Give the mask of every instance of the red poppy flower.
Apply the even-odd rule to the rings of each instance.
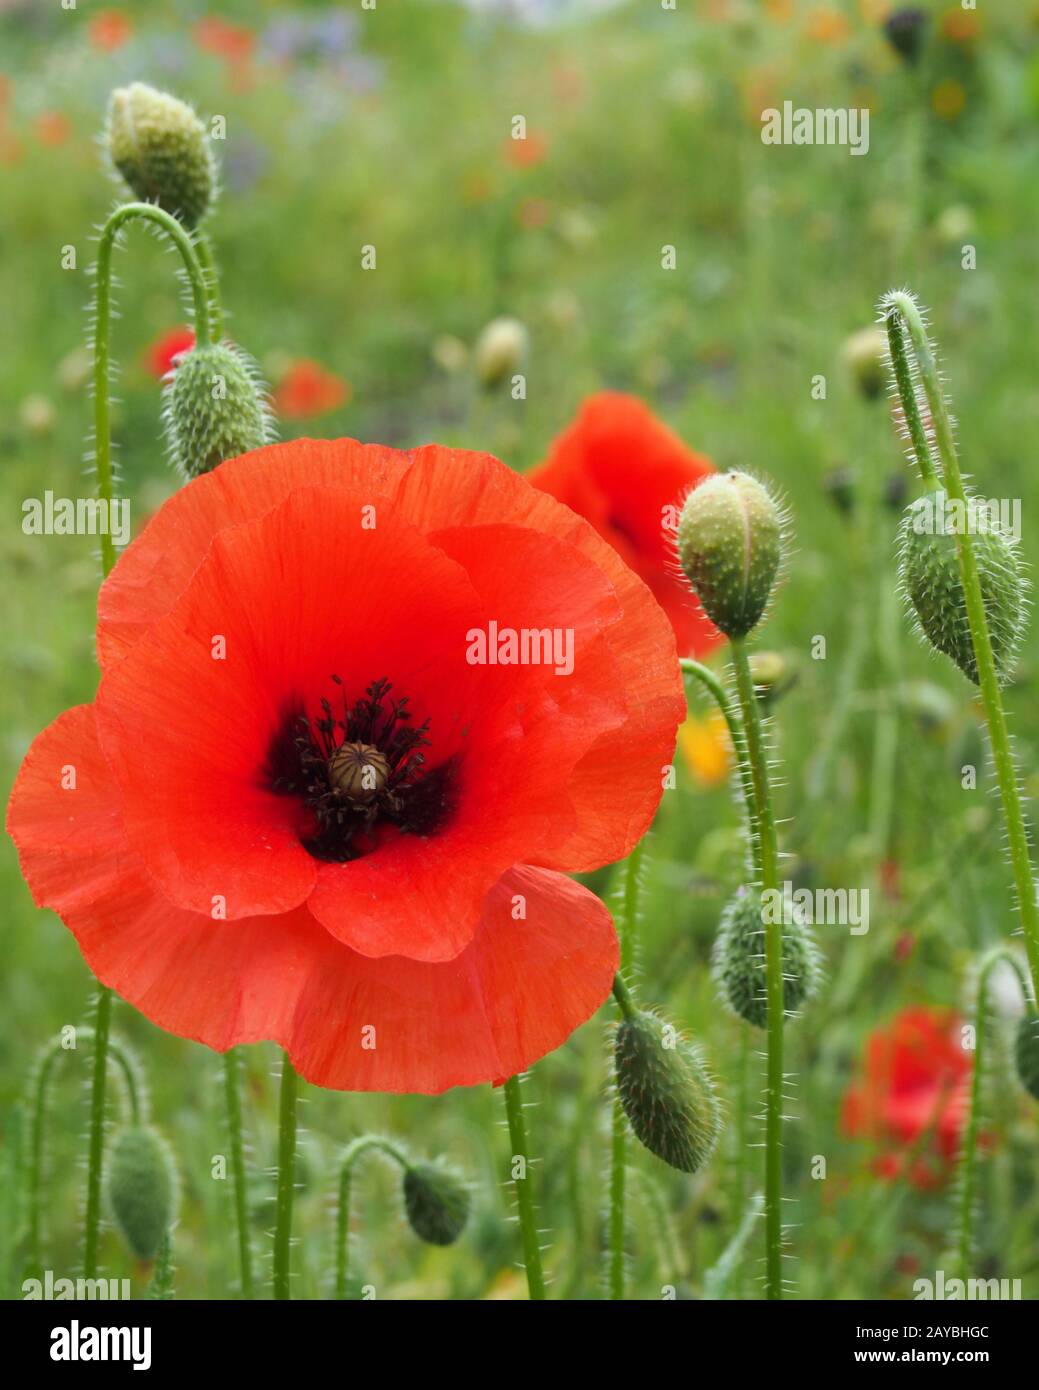
[[[63,713],[34,743],[17,778],[7,822],[36,901],[62,916],[97,976],[160,1026],[218,1049],[267,1038],[281,1042],[304,1077],[328,1088],[432,1093],[512,1075],[557,1046],[605,1000],[617,965],[617,940],[606,908],[562,871],[588,870],[626,855],[652,820],[684,705],[672,634],[653,596],[590,527],[491,457],[430,446],[407,453],[349,442],[298,441],[255,451],[193,481],[168,500],[123,554],[99,595],[98,651],[103,675],[95,702]],[[507,633],[546,634],[573,658],[510,662]]]
[[[245,63],[251,56],[256,46],[256,35],[248,27],[226,21],[216,16],[209,16],[195,23],[193,35],[199,48],[234,64]]]
[[[145,355],[145,362],[148,370],[152,375],[161,380],[173,369],[179,356],[193,349],[195,342],[194,332],[189,327],[178,327],[167,332],[149,347]]]
[[[351,393],[349,384],[313,360],[301,359],[291,366],[273,393],[273,401],[277,414],[286,419],[312,418],[338,408],[349,400]]]
[[[107,52],[113,52],[125,45],[132,35],[133,27],[127,15],[118,10],[108,9],[99,12],[88,22],[88,40],[94,48]]]
[[[848,1136],[871,1138],[888,1150],[877,1157],[875,1169],[884,1178],[896,1178],[904,1172],[907,1153],[929,1129],[934,1136],[906,1175],[916,1188],[940,1186],[948,1177],[959,1150],[972,1068],[971,1058],[959,1041],[960,1020],[954,1011],[917,1006],[904,1009],[887,1027],[876,1030],[868,1039],[864,1077],[845,1093],[841,1126]]]
[[[508,138],[503,145],[503,154],[506,162],[516,168],[522,169],[535,167],[544,161],[548,152],[549,144],[547,136],[538,131],[529,131],[523,138]]]
[[[553,442],[547,459],[527,475],[530,481],[587,519],[646,583],[671,619],[681,656],[704,655],[722,640],[679,573],[673,558],[673,531],[664,530],[668,509],[680,504],[688,490],[714,469],[709,459],[693,452],[637,398],[617,393],[602,393],[586,399],[575,421]]]
[[[59,147],[67,141],[71,133],[71,124],[69,120],[63,113],[56,111],[47,111],[40,114],[34,123],[35,133],[41,144],[50,147]]]

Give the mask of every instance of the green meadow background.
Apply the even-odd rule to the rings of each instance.
[[[346,435],[403,447],[433,440],[491,451],[521,471],[536,463],[588,393],[607,387],[637,393],[697,451],[775,479],[789,499],[798,538],[787,581],[758,645],[782,654],[794,679],[774,708],[786,875],[802,887],[871,887],[870,932],[821,927],[829,983],[787,1037],[791,1089],[784,1156],[797,1296],[910,1298],[912,1279],[941,1269],[953,1227],[953,1188],[926,1193],[875,1177],[872,1145],[841,1132],[840,1109],[869,1033],[911,1003],[968,1008],[976,955],[1014,929],[998,814],[971,687],[917,644],[895,599],[893,491],[914,486],[884,398],[863,400],[841,354],[847,337],[872,321],[880,293],[907,284],[930,306],[959,425],[963,461],[983,495],[1022,499],[1024,557],[1034,562],[1039,379],[1035,337],[1039,184],[1039,7],[1031,0],[986,0],[965,30],[959,5],[927,2],[927,43],[916,66],[901,61],[881,33],[884,3],[627,2],[608,6],[378,0],[377,8],[235,1],[115,4],[0,3],[0,352],[0,530],[4,607],[0,638],[3,775],[8,786],[30,741],[60,710],[93,697],[97,558],[90,538],[22,534],[23,500],[83,493],[89,401],[82,365],[95,234],[116,196],[96,141],[111,88],[142,78],[227,119],[222,200],[210,223],[233,334],[276,380],[294,359],[315,359],[351,387],[346,404],[314,420],[283,421],[282,434]],[[633,1298],[697,1297],[743,1217],[763,1153],[740,1142],[740,1085],[756,1101],[761,1063],[713,992],[708,957],[720,909],[742,875],[738,811],[728,785],[703,785],[683,763],[652,835],[640,955],[640,991],[704,1045],[730,1116],[711,1166],[689,1179],[632,1146],[630,1288]],[[295,1295],[328,1297],[337,1153],[351,1137],[378,1128],[424,1155],[447,1153],[474,1181],[474,1220],[452,1249],[421,1246],[403,1222],[395,1173],[372,1160],[356,1178],[353,1270],[383,1298],[526,1297],[511,1212],[502,1098],[486,1086],[430,1100],[306,1091]],[[53,914],[34,910],[8,841],[3,842],[0,1291],[22,1296],[28,1084],[36,1055],[61,1027],[88,1021],[92,982],[71,936]],[[601,1297],[609,1122],[606,1006],[525,1084],[552,1297]],[[178,1297],[235,1296],[232,1189],[210,1177],[211,1155],[226,1152],[219,1059],[117,1005],[114,1024],[147,1073],[153,1119],[173,1144],[183,1185],[176,1249]],[[185,320],[171,257],[139,229],[118,261],[119,459],[137,522],[175,487],[159,437],[159,388],[141,358],[155,338]],[[1039,1292],[1037,1111],[1008,1070],[1001,1024],[986,1078],[977,1273],[1022,1279],[1026,1298]],[[45,1264],[61,1275],[76,1271],[89,1048],[60,1059],[48,1132]],[[259,1045],[245,1054],[256,1249],[266,1251],[272,1219],[277,1050]],[[869,107],[870,151],[762,145],[759,111],[789,99],[796,105]],[[488,320],[515,315],[530,333],[526,400],[479,385],[467,354]],[[1029,808],[1037,790],[1037,626],[1032,624],[1008,700]],[[248,60],[207,51],[196,25],[212,16],[250,31]],[[723,1288],[728,1297],[758,1297],[763,1237],[756,1231]],[[522,113],[544,152],[526,168],[506,159],[512,117]],[[102,1245],[106,1272],[147,1283],[110,1229]],[[844,515],[826,483],[850,469],[856,506]],[[115,12],[132,26],[119,46],[99,47]],[[966,763],[985,767],[976,791],[960,786]],[[377,270],[360,268],[366,244],[377,247]]]

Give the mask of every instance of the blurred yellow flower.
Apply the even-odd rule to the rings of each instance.
[[[814,10],[807,18],[806,35],[817,42],[834,46],[844,45],[850,35],[850,27],[845,17],[836,10],[825,8]]]
[[[953,79],[946,79],[938,84],[932,91],[931,102],[934,111],[941,119],[952,120],[960,115],[966,103],[966,93],[962,85]]]
[[[719,710],[714,710],[704,719],[691,714],[678,729],[678,744],[685,766],[696,781],[706,787],[715,787],[727,780],[732,764],[732,747],[724,717]]]

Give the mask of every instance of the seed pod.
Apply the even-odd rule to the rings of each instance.
[[[491,388],[521,368],[527,354],[529,341],[526,327],[518,320],[511,317],[499,317],[488,323],[481,333],[474,348],[473,360],[477,376],[486,387]]]
[[[406,1168],[403,1181],[403,1198],[408,1221],[415,1234],[425,1242],[440,1246],[450,1245],[459,1237],[467,1224],[471,1203],[469,1190],[463,1176],[444,1164],[421,1162]]]
[[[173,1221],[176,1202],[176,1175],[172,1155],[164,1140],[151,1127],[135,1126],[122,1130],[113,1140],[108,1158],[108,1200],[115,1223],[133,1254],[140,1260],[154,1259]]]
[[[766,488],[749,474],[737,471],[709,476],[691,492],[685,502],[678,524],[677,545],[680,565],[711,621],[730,638],[742,638],[759,623],[773,589],[784,550],[784,518],[781,510]]]
[[[635,1135],[647,1149],[676,1169],[690,1174],[699,1170],[710,1156],[721,1128],[719,1107],[713,1083],[704,1067],[699,1049],[680,1038],[673,1028],[651,1013],[639,1012],[622,1020],[616,1031],[614,1049],[615,1072],[618,1097]]]
[[[883,329],[876,325],[857,331],[845,341],[842,352],[843,358],[858,389],[866,399],[874,399],[880,395],[886,380],[888,357],[887,337]]]
[[[727,904],[723,910],[712,954],[712,965],[715,981],[724,1000],[736,1015],[756,1027],[765,1028],[767,1024],[767,1002],[764,928],[760,895],[743,887]],[[793,1015],[817,990],[821,972],[819,953],[809,926],[800,913],[791,913],[792,921],[783,923],[783,991],[785,1016]]]
[[[216,168],[209,135],[191,107],[170,95],[137,81],[128,87],[115,90],[110,101],[106,138],[107,149],[113,163],[133,193],[140,200],[153,202],[193,230],[211,207],[216,194]]]
[[[272,418],[255,362],[235,346],[223,343],[196,348],[181,359],[165,383],[163,418],[171,462],[188,479],[210,471],[222,462],[271,442],[274,435]]]
[[[905,512],[899,534],[900,572],[903,593],[923,635],[940,652],[949,657],[972,682],[979,682],[958,560],[957,534],[969,525],[997,673],[1002,682],[1012,671],[1023,621],[1026,588],[1014,541],[987,517],[979,525],[980,514],[969,505],[966,511],[940,487],[915,500]]]
[[[1032,1097],[1039,1101],[1039,1015],[1030,1010],[1020,1021],[1017,1032],[1015,1050],[1015,1058],[1018,1075],[1023,1085]]]

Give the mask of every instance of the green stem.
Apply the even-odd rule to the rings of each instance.
[[[695,660],[686,658],[679,661],[683,675],[693,675],[701,682],[713,697],[726,722],[737,764],[746,809],[747,829],[752,865],[755,876],[760,877],[761,869],[759,840],[757,834],[756,800],[753,773],[748,759],[746,738],[728,694],[719,678],[708,668]]]
[[[961,579],[979,682],[1002,802],[1016,896],[1034,989],[1039,998],[1039,915],[1022,803],[983,599],[970,525],[960,528],[956,537]],[[947,407],[934,357],[917,304],[909,293],[895,292],[885,298],[889,336],[893,342],[900,339],[902,318],[908,328],[933,424],[946,492],[962,506],[966,516],[967,499]],[[897,379],[897,352],[892,352],[896,364],[896,377],[907,421],[913,434],[912,416],[919,416],[912,387],[906,392],[903,381]]]
[[[775,1301],[782,1297],[782,1171],[781,1134],[784,1072],[783,1063],[784,1003],[782,913],[771,911],[765,923],[767,1026],[767,1053],[765,1167],[766,1297]],[[754,790],[757,837],[760,848],[760,887],[762,895],[778,891],[778,846],[761,718],[743,638],[731,640],[738,695],[742,710]]]
[[[114,480],[112,460],[110,397],[110,345],[112,258],[117,235],[128,221],[139,218],[152,222],[168,235],[181,254],[190,283],[193,297],[196,339],[199,346],[209,345],[210,337],[210,304],[204,275],[191,238],[179,221],[155,205],[147,203],[129,203],[115,209],[102,230],[95,270],[94,342],[94,455],[98,498],[111,514]],[[115,564],[116,554],[110,526],[101,533],[102,572],[107,576]]]
[[[98,992],[95,1015],[93,1065],[89,1135],[83,1266],[85,1279],[93,1279],[97,1275],[104,1137],[104,1121],[108,1044],[111,1024],[112,990],[100,984]]]
[[[1013,968],[1018,977],[1026,1007],[1030,1001],[1026,977],[1016,957],[1005,946],[996,946],[983,959],[978,979],[975,1021],[975,1049],[967,1123],[965,1127],[960,1157],[958,1261],[960,1279],[967,1280],[973,1243],[972,1232],[976,1186],[976,1159],[987,1018],[987,994],[990,977],[996,965],[1003,961]]]
[[[530,1300],[544,1300],[546,1296],[533,1196],[526,1128],[524,1119],[519,1077],[515,1075],[505,1081],[503,1088],[512,1155],[512,1165],[521,1160],[523,1174],[513,1178],[516,1195],[524,1261]]]
[[[283,1056],[280,1097],[279,1138],[273,1270],[273,1295],[276,1300],[290,1300],[292,1214],[295,1189],[297,1127],[298,1077],[286,1051]]]
[[[339,1177],[336,1234],[336,1262],[335,1295],[338,1300],[345,1300],[348,1295],[349,1235],[351,1190],[354,1165],[363,1153],[373,1150],[381,1151],[405,1169],[409,1168],[407,1156],[399,1146],[384,1137],[375,1135],[365,1135],[356,1139],[349,1144],[343,1154]]]
[[[614,1300],[623,1300],[625,1293],[626,1162],[627,1121],[619,1097],[615,1094],[612,1103],[608,1281],[609,1297]],[[645,841],[641,840],[633,849],[625,864],[618,927],[620,946],[620,970],[615,980],[614,991],[627,1017],[633,1008],[625,981],[632,971],[638,920],[641,868]]]
[[[146,1294],[148,1300],[164,1301],[173,1299],[172,1234],[168,1229],[162,1239],[156,1258],[154,1272]]]
[[[223,336],[224,315],[217,268],[209,239],[204,233],[196,232],[194,245],[203,274],[206,287],[209,310],[208,318],[211,336],[214,342],[219,342]]]
[[[252,1249],[248,1220],[248,1196],[244,1150],[240,1084],[241,1067],[239,1049],[231,1048],[224,1054],[223,1063],[225,1096],[230,1144],[230,1151],[239,1255],[239,1269],[242,1297],[250,1301],[254,1296],[252,1265]]]

